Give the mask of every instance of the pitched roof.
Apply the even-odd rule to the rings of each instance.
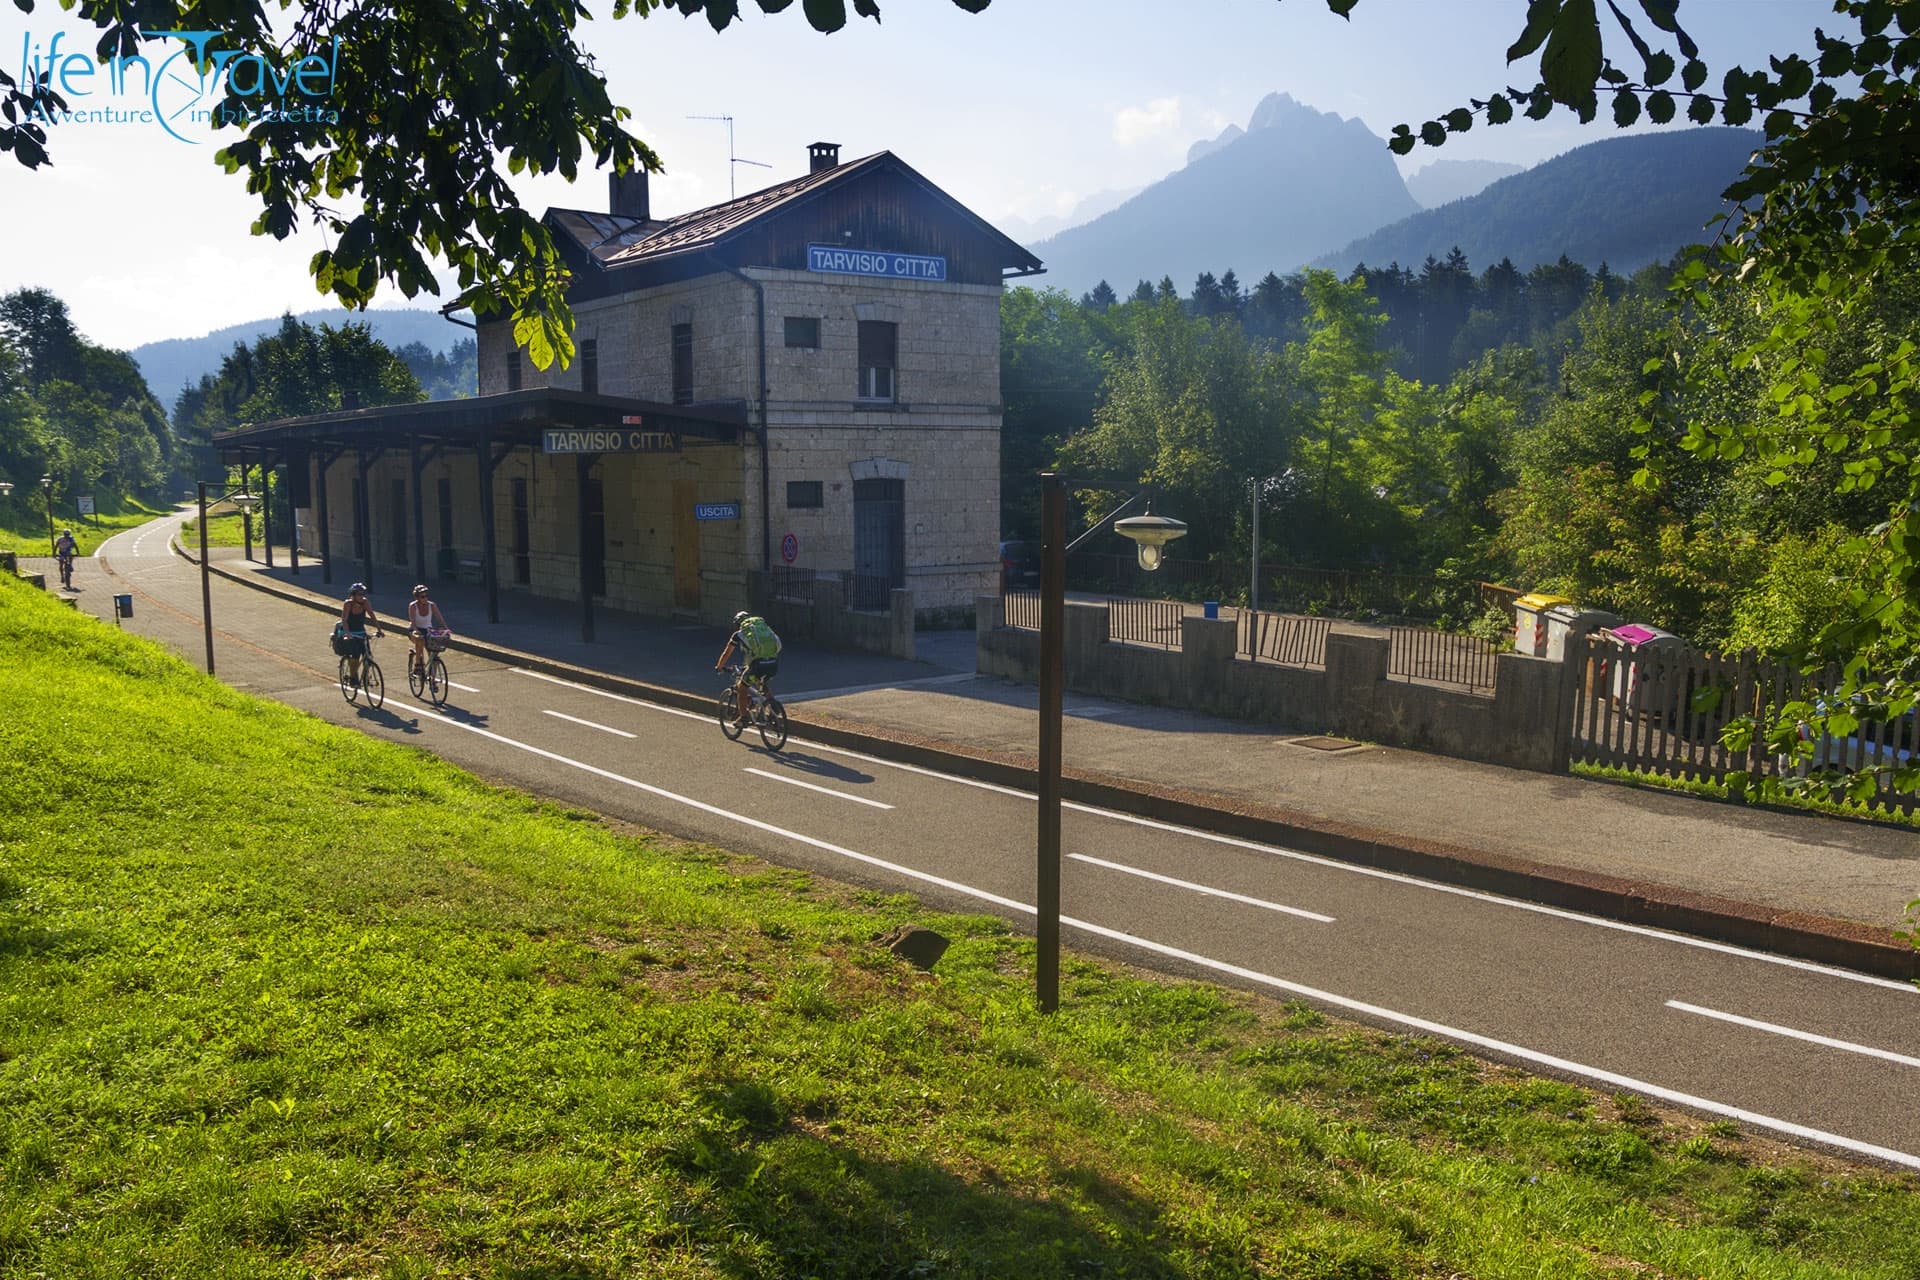
[[[600,267],[612,269],[652,262],[715,248],[763,218],[799,203],[822,188],[888,167],[899,172],[1006,247],[1006,265],[1016,268],[1015,274],[1030,274],[1042,270],[1040,260],[887,151],[818,170],[727,202],[666,219],[645,219],[583,210],[549,209],[546,220],[573,237]]]

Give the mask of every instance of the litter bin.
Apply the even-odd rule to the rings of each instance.
[[[1203,616],[1207,619],[1219,619],[1219,605],[1218,601],[1210,601],[1203,602]]]
[[[1621,651],[1613,662],[1608,682],[1609,696],[1628,710],[1669,712],[1674,709],[1664,666],[1648,669],[1646,660],[1656,653],[1668,650],[1685,650],[1685,640],[1669,632],[1643,624],[1628,624],[1601,631],[1602,635],[1615,643]]]
[[[1570,637],[1586,635],[1596,631],[1620,625],[1621,621],[1618,616],[1604,610],[1584,609],[1572,604],[1558,604],[1548,607],[1545,613],[1547,632],[1543,656],[1554,661],[1564,661],[1567,641]]]
[[[117,618],[130,618],[134,616],[133,609],[133,596],[129,594],[115,594],[113,598]]]
[[[1528,656],[1543,656],[1546,647],[1547,635],[1546,610],[1553,606],[1572,603],[1569,598],[1547,593],[1530,593],[1517,598],[1514,603],[1515,621],[1514,644],[1516,652]]]

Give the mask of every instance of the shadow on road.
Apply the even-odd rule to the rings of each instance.
[[[869,783],[875,780],[874,775],[846,765],[806,753],[788,750],[775,753],[767,753],[762,746],[756,748],[797,773],[849,783]]]

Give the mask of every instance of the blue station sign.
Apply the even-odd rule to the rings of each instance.
[[[740,504],[736,502],[694,504],[694,516],[697,521],[713,521],[736,520],[740,519]]]
[[[920,255],[882,251],[849,249],[831,245],[809,244],[808,249],[808,269],[815,272],[917,280],[942,281],[947,280],[947,259],[943,256]]]

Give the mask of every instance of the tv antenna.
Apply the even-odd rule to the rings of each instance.
[[[734,153],[734,118],[730,115],[691,115],[685,118],[700,120],[723,121],[727,126],[729,142],[729,184],[730,200],[735,198],[735,166],[745,164],[765,168],[771,168],[771,164],[739,158]]]

